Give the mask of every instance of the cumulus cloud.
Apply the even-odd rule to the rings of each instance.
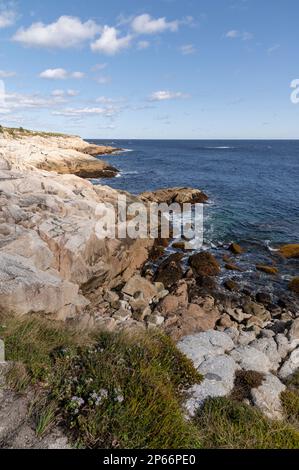
[[[103,29],[100,37],[95,41],[91,43],[91,48],[93,52],[97,52],[102,53],[109,55],[114,55],[124,49],[128,48],[131,44],[132,36],[129,34],[123,37],[119,37],[119,32],[116,28],[105,25]]]
[[[92,20],[89,20],[83,23],[79,18],[70,16],[61,16],[57,21],[50,24],[45,24],[41,22],[33,23],[29,28],[25,29],[23,28],[19,29],[13,37],[13,40],[29,47],[59,48],[62,49],[76,47],[88,40],[93,39],[97,33],[101,31],[101,27]]]
[[[149,98],[150,101],[164,101],[176,99],[182,99],[189,98],[189,95],[181,92],[174,92],[167,90],[163,90],[165,91],[157,91],[152,93]]]
[[[194,45],[192,44],[185,44],[187,45],[183,45],[179,48],[181,53],[184,55],[191,55],[195,53],[196,51],[196,49]]]
[[[4,9],[0,10],[0,29],[8,27],[13,25],[15,22],[17,18],[17,12],[12,9]]]
[[[244,41],[250,40],[254,37],[252,33],[246,31],[244,32],[237,30],[229,30],[225,35],[226,38],[233,39],[241,39]]]
[[[44,79],[55,80],[64,80],[68,78],[80,79],[84,77],[86,75],[82,72],[77,72],[79,71],[73,72],[69,72],[66,70],[62,68],[57,68],[53,69],[48,69],[40,73],[39,77]]]
[[[179,24],[178,20],[168,22],[165,17],[158,18],[156,19],[152,18],[149,14],[143,14],[138,16],[133,19],[131,25],[134,32],[138,34],[153,34],[168,31],[174,32],[178,30]]]
[[[1,70],[0,71],[0,78],[9,78],[14,77],[16,76],[16,72]]]

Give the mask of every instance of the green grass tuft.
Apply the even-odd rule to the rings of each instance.
[[[206,401],[201,411],[199,411],[195,421],[201,433],[202,444],[204,448],[252,449],[297,449],[299,446],[299,434],[298,430],[289,424],[278,421],[270,421],[257,410],[247,405],[225,398],[214,398]]]

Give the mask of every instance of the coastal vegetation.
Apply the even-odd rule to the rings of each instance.
[[[74,327],[34,316],[16,319],[2,315],[0,323],[0,336],[5,339],[7,359],[14,363],[7,377],[10,385],[20,394],[26,394],[29,389],[35,391],[28,417],[35,429],[37,437],[45,436],[53,426],[60,424],[74,447],[104,448],[299,448],[298,373],[293,377],[283,395],[283,404],[285,411],[285,421],[271,421],[259,411],[241,402],[246,395],[246,386],[258,386],[262,378],[261,374],[253,373],[244,374],[236,379],[235,392],[230,397],[208,399],[192,419],[186,420],[182,406],[185,389],[202,381],[202,377],[168,337],[159,332],[143,333],[138,332],[116,333],[101,331],[83,332]]]

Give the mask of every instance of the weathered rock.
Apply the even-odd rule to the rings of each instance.
[[[280,247],[279,252],[283,257],[288,258],[299,258],[299,244],[289,244],[287,245],[282,245],[284,246]]]
[[[272,364],[272,370],[277,370],[282,359],[278,351],[278,349],[277,344],[273,338],[261,338],[253,341],[250,345],[251,346],[264,353]]]
[[[251,370],[263,373],[268,373],[272,368],[272,364],[267,355],[253,347],[249,346],[239,346],[238,348],[234,349],[231,353],[232,358],[239,364],[241,368],[247,370]]]
[[[197,369],[203,361],[213,356],[218,356],[222,355],[226,352],[230,351],[234,348],[234,344],[231,338],[225,333],[213,330],[210,330],[205,332],[192,335],[185,337],[178,343],[178,347],[185,355],[190,358]]]
[[[252,315],[258,318],[264,322],[270,321],[271,320],[271,316],[270,312],[267,311],[264,306],[261,305],[254,302],[248,302],[243,305],[243,309],[246,314]]]
[[[238,255],[243,253],[244,251],[242,247],[236,243],[232,243],[229,248],[229,250],[233,253]]]
[[[150,303],[154,297],[158,294],[158,290],[156,286],[146,279],[137,274],[135,276],[131,277],[122,289],[122,293],[135,299],[139,298],[141,294],[146,303]]]
[[[149,328],[152,327],[157,327],[161,326],[164,322],[164,317],[160,315],[154,314],[152,315],[150,315],[147,319],[147,324]]]
[[[298,318],[293,321],[290,329],[289,332],[288,336],[290,341],[298,341],[299,344],[299,318]]]
[[[284,363],[280,369],[278,373],[278,376],[282,379],[284,379],[288,377],[294,373],[298,368],[299,370],[299,348],[297,348],[291,353],[289,357]]]
[[[220,267],[215,257],[211,253],[205,252],[201,252],[193,255],[189,258],[189,264],[192,268],[195,274],[197,275],[212,276],[217,276],[220,272]]]
[[[251,394],[254,405],[258,407],[267,417],[274,420],[278,420],[283,418],[283,411],[280,398],[281,393],[286,389],[285,385],[275,376],[272,374],[267,374],[264,379],[262,385],[257,388],[252,389]]]
[[[200,373],[204,376],[204,380],[201,384],[193,386],[189,391],[190,396],[186,402],[185,406],[189,414],[193,416],[198,408],[201,407],[206,399],[212,397],[219,397],[228,395],[232,390],[234,386],[235,373],[239,368],[238,366],[232,358],[226,355],[221,355],[209,358],[203,362],[198,369]]]
[[[139,197],[144,201],[149,202],[164,203],[169,204],[176,203],[180,204],[189,203],[195,204],[196,203],[203,203],[207,202],[208,198],[206,194],[201,191],[197,189],[189,188],[184,188],[181,187],[177,188],[172,188],[162,189],[151,192],[146,192],[142,193]]]
[[[238,339],[238,344],[241,345],[246,346],[248,345],[256,339],[256,336],[254,331],[242,331],[239,336]]]

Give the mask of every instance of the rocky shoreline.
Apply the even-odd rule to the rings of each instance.
[[[190,390],[186,408],[190,414],[208,397],[228,396],[235,387],[237,379],[249,372],[260,374],[258,382],[250,389],[244,400],[262,410],[269,418],[282,419],[280,395],[285,388],[284,381],[299,368],[299,310],[296,301],[298,294],[298,278],[292,279],[289,285],[293,298],[274,300],[269,293],[261,291],[256,293],[240,289],[233,278],[220,287],[216,280],[222,270],[238,272],[238,257],[242,256],[243,248],[236,244],[231,245],[222,264],[210,253],[204,252],[188,254],[187,268],[181,262],[186,255],[181,240],[172,245],[176,252],[168,255],[165,248],[172,244],[171,240],[130,239],[100,240],[96,235],[96,225],[101,216],[96,210],[99,203],[116,205],[119,192],[106,186],[95,185],[77,176],[90,177],[115,176],[118,170],[92,156],[112,152],[112,148],[89,145],[78,137],[11,134],[4,131],[0,135],[0,311],[19,316],[37,314],[77,324],[81,329],[101,327],[111,331],[161,329],[178,343],[179,347],[193,362],[195,366],[205,377],[204,381]],[[151,193],[144,193],[138,197],[126,193],[129,202],[206,203],[208,198],[202,191],[189,188],[172,188]],[[286,260],[298,259],[299,245],[289,245],[280,248],[280,255]],[[256,269],[266,275],[276,275],[275,266],[256,265]]]

